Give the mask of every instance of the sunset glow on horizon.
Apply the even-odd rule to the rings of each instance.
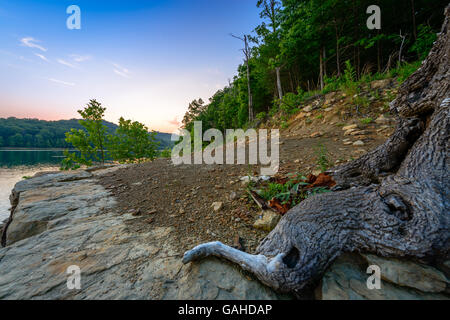
[[[228,34],[250,33],[257,24],[259,17],[254,1],[231,0],[217,1],[198,0],[148,1],[58,1],[46,0],[40,1],[21,0],[0,2],[0,117],[35,118],[45,120],[80,118],[76,110],[82,109],[91,99],[97,99],[106,109],[105,120],[117,123],[120,116],[142,122],[152,130],[164,132],[175,132],[178,128],[189,103],[194,99],[201,98],[206,101],[219,89],[223,88],[236,73],[237,64],[242,63],[241,43]],[[73,3],[81,8],[81,30],[69,30],[65,24],[69,15],[65,10]]]

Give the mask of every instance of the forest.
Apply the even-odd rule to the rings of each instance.
[[[251,34],[229,34],[242,43],[243,63],[238,66],[237,74],[228,85],[214,94],[208,102],[198,99],[191,102],[183,120],[183,127],[192,131],[194,121],[203,121],[203,129],[216,128],[223,131],[229,128],[246,128],[272,116],[281,110],[288,114],[297,111],[296,107],[305,99],[316,94],[333,91],[346,82],[368,81],[386,77],[398,77],[400,82],[404,80],[417,69],[432,47],[443,21],[443,12],[448,0],[383,0],[377,1],[357,0],[258,0],[257,5],[260,11],[261,22]],[[372,30],[367,27],[367,21],[371,14],[367,12],[368,7],[375,4],[381,9],[381,28]]]
[[[74,129],[78,130],[83,128],[77,119],[53,121],[47,121],[35,119],[20,119],[13,117],[8,118],[0,118],[0,147],[47,148],[69,148],[73,147],[66,141],[66,133]],[[172,145],[170,134],[157,132],[156,140],[160,142],[159,149],[164,149]],[[112,134],[119,127],[115,124],[107,121],[102,122],[107,127],[108,133]]]

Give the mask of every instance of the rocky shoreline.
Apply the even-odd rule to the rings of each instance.
[[[128,213],[124,214],[115,210],[115,199],[96,181],[104,174],[120,168],[120,166],[91,172],[85,171],[46,174],[18,182],[12,193],[11,199],[13,206],[12,219],[5,233],[6,247],[0,249],[0,299],[276,299],[290,297],[277,294],[254,279],[244,274],[235,266],[212,259],[196,265],[185,265],[181,263],[182,252],[178,252],[172,238],[170,228],[153,228],[148,232],[134,232],[133,221],[140,218]],[[66,268],[75,264],[81,268],[81,290],[68,290]]]
[[[5,247],[0,249],[0,299],[236,299],[292,299],[292,296],[280,294],[265,286],[250,275],[241,271],[238,267],[217,259],[208,259],[199,263],[183,265],[181,259],[183,253],[177,244],[170,227],[152,226],[150,220],[148,228],[136,228],[136,222],[146,218],[118,211],[115,197],[99,183],[103,176],[124,167],[117,166],[69,172],[44,173],[17,183],[11,195],[12,214],[2,237]],[[447,299],[450,295],[448,275],[450,268],[449,261],[438,268],[392,259],[385,259],[371,255],[347,254],[338,259],[329,269],[315,289],[314,297],[318,299]],[[366,283],[368,277],[367,266],[374,264],[381,266],[382,286],[380,290],[368,290]],[[81,290],[71,290],[67,288],[67,267],[77,265],[81,270]]]

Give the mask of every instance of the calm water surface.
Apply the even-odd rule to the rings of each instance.
[[[17,182],[23,179],[24,176],[31,176],[40,171],[55,171],[59,170],[59,165],[63,157],[63,151],[61,150],[44,149],[40,150],[32,149],[0,149],[0,222],[9,217],[9,210],[10,206],[9,197],[12,189]]]

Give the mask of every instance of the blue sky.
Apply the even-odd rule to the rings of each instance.
[[[0,117],[16,116],[54,120],[78,117],[76,111],[84,106],[92,97],[98,99],[107,109],[106,120],[116,122],[120,116],[142,122],[155,130],[171,132],[176,129],[190,101],[200,97],[206,100],[234,76],[238,65],[242,62],[241,43],[228,35],[250,33],[260,21],[256,1],[250,0],[180,0],[126,1],[110,0],[106,1],[24,0],[0,0]],[[78,5],[81,10],[81,30],[69,30],[66,26],[67,15],[66,8],[71,5]]]

